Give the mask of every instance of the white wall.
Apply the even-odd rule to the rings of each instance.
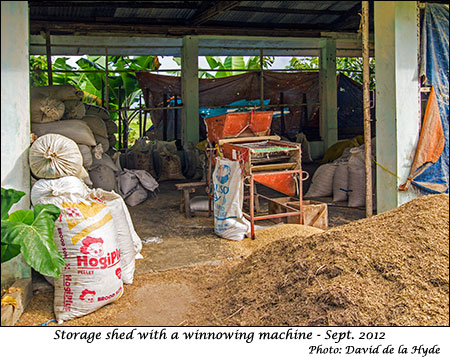
[[[29,38],[28,1],[1,1],[1,8],[1,188],[13,188],[17,190],[24,191],[27,195],[13,207],[19,209],[29,209],[30,173],[28,162],[28,150],[30,143],[29,87],[29,60],[28,56]],[[31,273],[30,267],[25,264],[20,256],[2,265],[2,286],[13,279],[29,277]]]

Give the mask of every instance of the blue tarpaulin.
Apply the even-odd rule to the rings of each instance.
[[[449,9],[448,5],[438,4],[427,4],[425,10],[421,38],[421,72],[423,84],[432,87],[427,106],[415,157],[408,180],[425,193],[449,193],[449,187]]]

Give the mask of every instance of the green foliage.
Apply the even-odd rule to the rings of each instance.
[[[17,210],[10,214],[9,211],[13,205],[19,201],[25,194],[24,192],[8,189],[1,188],[1,263],[5,262],[22,253],[25,261],[34,269],[42,274],[58,278],[60,274],[61,268],[65,267],[65,262],[58,251],[53,238],[54,234],[55,220],[60,216],[60,209],[52,204],[36,205],[33,209],[25,210]]]
[[[204,56],[211,70],[221,70],[219,71],[211,71],[212,73],[208,71],[199,71],[199,78],[221,78],[244,73],[248,70],[256,70],[260,69],[260,56],[249,57],[246,63],[243,56],[228,56],[222,61],[221,57],[213,56]],[[263,56],[263,68],[269,68],[274,62],[274,57]],[[176,64],[181,65],[181,59],[176,57],[172,58]],[[180,74],[178,72],[173,74]]]
[[[120,108],[132,108],[136,106],[139,101],[139,97],[142,93],[139,83],[134,72],[110,72],[108,76],[108,84],[109,108],[116,111],[119,107],[119,97],[120,97]],[[93,104],[100,105],[102,96],[102,88],[104,88],[106,80],[104,73],[82,72],[63,73],[53,72],[52,76],[54,84],[58,85],[65,84],[71,84],[86,93],[82,101]],[[134,71],[158,69],[160,64],[157,56],[108,56],[108,70],[115,71],[129,70]],[[106,56],[88,56],[79,59],[76,63],[78,67],[73,67],[67,63],[69,57],[61,57],[56,59],[52,65],[53,71],[62,70],[106,71]],[[48,85],[47,63],[45,56],[32,56],[30,59],[31,86],[41,86]],[[122,111],[122,119],[126,121],[129,126],[131,122],[135,117],[132,111]],[[118,113],[111,111],[111,118],[118,121]]]
[[[336,57],[336,69],[341,73],[351,78],[357,82],[363,85],[363,74],[362,72],[363,68],[362,57]],[[302,57],[300,58],[294,57],[290,60],[290,64],[285,68],[290,69],[315,70],[318,70],[320,65],[318,57]],[[375,89],[375,61],[372,57],[369,62],[370,82],[370,89]]]

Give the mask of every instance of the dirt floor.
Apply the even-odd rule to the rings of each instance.
[[[175,184],[184,181],[160,183],[159,192],[140,205],[129,208],[136,230],[143,243],[142,254],[144,258],[136,261],[136,270],[133,284],[124,286],[124,294],[119,300],[88,315],[63,323],[67,326],[176,326],[188,323],[191,309],[204,295],[204,291],[215,284],[210,281],[220,281],[220,276],[232,267],[240,263],[253,252],[278,238],[282,228],[284,237],[292,235],[309,235],[318,231],[295,225],[280,225],[265,231],[257,232],[257,239],[253,240],[247,238],[239,242],[219,238],[215,235],[213,218],[208,216],[208,212],[196,212],[193,218],[187,219],[180,210],[181,193],[175,189]],[[16,325],[23,326],[56,325],[53,309],[53,288],[39,274],[35,274],[33,279],[34,297]],[[365,214],[364,210],[347,208],[344,203],[334,204],[327,198],[323,198],[322,202],[328,202],[329,227],[333,227],[341,225],[363,218]],[[265,221],[257,224],[268,227],[275,224]],[[219,325],[224,317],[218,316],[215,323]],[[263,192],[271,197],[275,192]],[[204,195],[204,192],[196,192],[196,195]],[[268,209],[262,204],[262,210]]]

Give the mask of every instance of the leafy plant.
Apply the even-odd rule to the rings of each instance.
[[[160,66],[158,56],[108,56],[108,69],[111,71],[108,76],[108,100],[111,117],[114,120],[118,120],[118,113],[113,111],[119,109],[119,96],[121,108],[133,108],[139,103],[139,97],[142,93],[139,83],[134,72],[113,72],[127,70],[134,71],[158,69]],[[58,58],[53,62],[52,67],[54,71],[52,75],[53,80],[53,84],[59,85],[64,84],[71,84],[84,92],[83,102],[92,104],[101,105],[101,99],[105,92],[105,73],[83,72],[56,72],[59,70],[70,71],[79,69],[89,71],[105,71],[106,67],[106,56],[86,56],[76,60],[77,67],[73,67],[67,63],[69,57],[62,57]],[[31,82],[32,86],[42,86],[48,84],[47,62],[45,56],[30,56]],[[131,133],[131,124],[133,120],[137,118],[137,111],[122,111],[123,129]],[[132,136],[128,142],[132,145]]]
[[[220,78],[245,73],[246,70],[255,70],[260,69],[260,57],[256,56],[250,57],[246,62],[243,56],[228,56],[222,61],[221,57],[213,56],[204,56],[211,70],[221,70],[219,71],[215,71],[215,75],[213,75],[207,71],[199,71],[199,78]],[[264,68],[269,68],[274,62],[274,57],[263,56],[262,60]],[[181,58],[175,57],[172,59],[179,65],[181,65]],[[173,74],[179,75],[180,71]]]
[[[363,84],[363,74],[362,72],[363,68],[362,57],[336,57],[336,69],[340,72],[358,82],[358,83]],[[285,67],[288,69],[319,70],[319,57],[292,57],[289,66]],[[372,57],[369,62],[370,82],[370,89],[375,89],[375,61]]]
[[[54,205],[50,204],[41,204],[35,205],[33,209],[23,210],[17,210],[10,214],[9,211],[13,204],[17,203],[26,193],[12,189],[7,189],[1,188],[1,262],[4,263],[22,253],[24,260],[34,269],[42,274],[58,278],[60,274],[61,268],[65,266],[65,262],[58,251],[53,238],[54,234],[55,220],[60,216],[60,209]]]

